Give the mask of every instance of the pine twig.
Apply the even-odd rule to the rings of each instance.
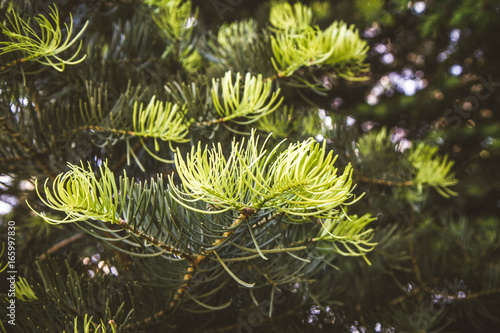
[[[21,64],[31,59],[27,58],[23,58],[25,57],[17,59],[16,59],[8,63],[3,66],[0,66],[0,72],[7,70],[10,68],[19,64]]]
[[[125,328],[129,328],[136,327],[140,324],[147,324],[164,316],[168,315],[176,308],[180,301],[184,296],[199,265],[215,250],[211,250],[194,257],[190,256],[187,260],[190,264],[183,278],[183,283],[181,287],[177,289],[172,301],[169,304],[167,310],[161,310],[139,323],[128,324]],[[241,212],[237,219],[231,224],[230,228],[236,227],[238,225],[245,219],[255,213],[255,210],[251,209],[246,210]],[[217,246],[232,235],[235,231],[231,230],[223,233],[221,237],[212,243],[211,247]],[[123,228],[125,226],[120,223]]]
[[[74,235],[57,243],[51,247],[39,256],[40,261],[41,261],[45,260],[48,256],[52,254],[66,246],[77,241],[86,237],[88,235],[85,233],[80,233],[75,235]]]
[[[479,292],[471,293],[467,295],[463,298],[459,298],[455,297],[457,301],[473,299],[485,296],[489,296],[491,295],[500,293],[500,288],[496,288],[496,289],[487,290],[482,292]]]
[[[205,251],[205,254],[200,254],[191,262],[191,266],[187,270],[187,272],[184,277],[184,283],[176,292],[173,299],[169,305],[169,311],[176,307],[178,303],[182,298],[190,284],[191,280],[200,264],[212,253],[216,250]],[[253,214],[256,211],[252,209],[245,210],[247,211],[242,211],[236,220],[231,224],[230,228],[236,227],[238,225],[244,220]],[[222,234],[221,238],[212,243],[211,247],[215,247],[231,236],[234,232],[233,230],[229,230]]]
[[[134,131],[130,131],[112,128],[103,127],[92,125],[86,125],[88,126],[83,126],[75,128],[70,132],[74,133],[84,131],[90,131],[88,130],[99,132],[110,132],[116,134],[134,136],[135,132]]]
[[[426,285],[422,278],[420,269],[416,258],[413,239],[410,239],[408,243],[409,251],[410,255],[414,273],[416,278],[422,289],[426,292],[431,292],[430,288]],[[414,213],[413,209],[412,211],[411,209],[410,224],[410,230],[413,232],[415,228]]]
[[[149,242],[150,243],[158,247],[163,249],[168,252],[180,257],[190,262],[194,262],[196,259],[196,257],[186,253],[181,250],[160,242],[153,237],[146,234],[133,228],[124,220],[120,219],[119,226],[125,230],[126,230],[138,237]]]
[[[272,214],[264,218],[252,226],[253,229],[259,228],[260,226],[264,225],[270,221],[276,219],[276,218],[281,216],[285,214],[282,212],[278,212],[273,214]]]
[[[45,155],[49,152],[49,148],[46,148],[39,152],[31,152],[31,154],[27,155],[19,156],[15,156],[4,158],[0,158],[0,163],[10,163],[18,161],[34,160],[34,159],[43,157]]]

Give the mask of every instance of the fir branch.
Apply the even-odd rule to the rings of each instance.
[[[146,241],[166,251],[192,263],[196,262],[197,257],[191,255],[181,250],[169,245],[159,241],[155,238],[143,232],[132,227],[124,219],[120,219],[118,226],[141,239]]]
[[[279,146],[275,147],[270,153],[266,153],[264,146],[258,147],[258,139],[252,134],[245,148],[245,142],[238,143],[233,141],[231,155],[226,159],[220,146],[202,150],[200,145],[183,159],[178,151],[175,155],[175,162],[184,190],[179,189],[173,185],[173,177],[168,177],[173,189],[172,198],[188,209],[211,214],[216,214],[233,209],[240,211],[247,208],[255,209],[268,208],[303,218],[311,216],[326,217],[337,215],[339,206],[345,205],[347,200],[352,198],[352,168],[348,164],[341,176],[337,176],[338,169],[333,166],[337,157],[333,157],[333,152],[326,154],[325,146],[321,147],[311,139],[304,142],[291,145],[271,163],[271,161]],[[185,204],[195,200],[202,200],[221,209],[216,211],[202,210]]]
[[[128,179],[125,174],[120,192],[113,176],[106,163],[99,169],[101,177],[98,181],[90,166],[88,170],[74,165],[69,165],[70,171],[57,176],[52,185],[53,190],[51,192],[45,183],[44,187],[45,193],[45,199],[43,199],[35,182],[37,194],[45,205],[52,209],[66,213],[66,217],[62,219],[51,218],[35,211],[35,213],[49,223],[54,224],[79,222],[91,219],[110,223],[116,225],[137,237],[154,245],[161,249],[190,262],[196,262],[198,258],[194,257],[182,250],[174,247],[138,229],[136,225],[132,226],[125,220],[118,217],[124,209],[124,202],[130,200],[130,187]],[[64,241],[50,249],[55,251],[74,239]],[[145,208],[139,204],[140,209]],[[131,215],[135,218],[135,212]],[[109,228],[109,232],[115,232]],[[28,202],[29,207],[33,210]]]
[[[4,163],[7,164],[20,161],[35,160],[39,160],[43,157],[45,157],[49,152],[49,148],[45,148],[39,152],[35,152],[31,151],[28,155],[20,155],[8,157],[0,158],[0,163]],[[54,172],[50,171],[50,173],[45,170],[47,175],[52,176]],[[18,141],[16,142],[22,146],[22,141]],[[1,125],[2,121],[0,118],[0,125],[3,129],[2,123]],[[29,149],[32,150],[32,148]]]
[[[321,224],[322,228],[316,237],[312,239],[313,242],[324,241],[330,242],[333,249],[333,251],[345,256],[361,256],[369,263],[366,254],[374,249],[377,244],[376,242],[371,242],[374,235],[374,229],[365,229],[367,225],[376,220],[376,218],[372,218],[369,214],[359,217],[357,215],[349,216],[344,213],[339,216],[334,218],[329,218],[324,220],[318,219],[319,223]],[[342,244],[342,248],[338,246],[337,243]]]
[[[415,177],[415,182],[420,190],[423,184],[427,184],[433,187],[441,195],[446,198],[457,195],[457,193],[448,188],[458,183],[458,182],[453,173],[450,172],[454,164],[454,161],[448,161],[448,156],[441,157],[437,155],[438,147],[432,147],[422,142],[412,149],[408,157],[409,160],[417,170],[417,174]]]
[[[155,101],[155,96],[153,96],[148,105],[144,108],[142,104],[138,107],[138,103],[134,103],[133,121],[134,133],[133,135],[141,137],[152,137],[155,141],[155,146],[158,151],[157,138],[163,141],[186,142],[189,140],[184,138],[188,134],[189,123],[184,119],[185,109],[180,107],[176,104],[168,103],[163,103],[160,101]]]
[[[414,287],[411,291],[393,299],[388,302],[387,305],[390,307],[397,306],[402,303],[406,301],[408,299],[421,293],[423,289],[419,286]]]
[[[142,104],[137,109],[137,101],[134,105],[133,120],[134,135],[138,136],[140,140],[143,144],[143,148],[154,158],[165,163],[170,163],[172,161],[161,158],[147,148],[143,138],[153,138],[156,152],[159,151],[158,139],[169,142],[170,149],[174,150],[171,144],[173,142],[181,143],[190,141],[185,138],[189,131],[190,121],[185,119],[185,110],[184,105],[180,111],[178,104],[167,103],[163,103],[159,101],[155,101],[154,95],[145,109]]]
[[[275,31],[292,34],[296,34],[306,29],[311,25],[313,20],[312,9],[304,5],[299,2],[294,4],[293,7],[288,2],[274,3],[271,9],[269,17],[269,22]]]
[[[251,209],[241,213],[234,221],[228,229],[230,229],[223,233],[220,238],[213,242],[210,248],[212,249],[204,252],[206,253],[198,255],[193,261],[189,262],[191,264],[183,278],[184,281],[182,285],[176,292],[172,300],[169,305],[169,310],[168,312],[173,310],[177,305],[189,287],[192,279],[198,268],[201,263],[207,259],[209,255],[215,252],[216,248],[231,236],[235,233],[235,228],[239,226],[242,222],[255,212]]]
[[[326,70],[337,69],[338,75],[350,80],[365,80],[365,77],[358,78],[358,74],[368,71],[368,65],[364,63],[368,49],[367,43],[360,38],[357,30],[352,24],[349,28],[344,22],[335,22],[324,31],[305,24],[308,20],[303,10],[292,11],[288,10],[282,10],[281,21],[277,26],[289,27],[295,24],[299,24],[297,33],[279,32],[275,36],[271,36],[271,44],[274,56],[272,60],[274,66],[280,77],[288,77],[293,75],[299,68],[317,66]],[[291,5],[275,5],[289,8]],[[275,14],[273,19],[279,15]]]
[[[171,314],[178,306],[181,301],[187,293],[187,291],[191,284],[192,280],[200,265],[203,262],[213,253],[214,253],[217,247],[234,234],[235,228],[241,224],[246,219],[254,213],[254,211],[248,210],[241,213],[233,222],[226,232],[223,233],[218,239],[214,241],[210,247],[211,249],[195,257],[191,257],[188,261],[189,265],[183,278],[182,285],[175,292],[166,310],[161,310],[149,317],[137,323],[127,325],[125,328],[131,328],[150,323],[163,317]]]
[[[188,134],[191,121],[185,118],[186,111],[184,106],[180,107],[176,104],[156,100],[156,96],[153,96],[147,105],[140,104],[136,101],[133,107],[133,112],[130,119],[121,114],[122,110],[118,110],[118,117],[114,116],[111,112],[105,122],[102,118],[100,101],[96,107],[92,102],[89,110],[83,111],[83,107],[80,107],[82,115],[85,125],[76,127],[70,130],[70,133],[77,133],[83,131],[107,133],[121,137],[138,137],[144,149],[154,157],[167,163],[170,162],[159,157],[146,146],[146,139],[152,139],[154,143],[155,151],[159,152],[159,140],[169,143],[172,150],[171,142],[180,143],[187,142],[186,135]],[[88,98],[95,101],[95,98]]]
[[[66,173],[58,175],[53,182],[53,191],[51,192],[47,186],[48,178],[45,182],[44,187],[46,199],[43,199],[38,188],[37,179],[35,182],[35,186],[38,196],[46,206],[54,210],[64,212],[67,216],[61,220],[47,217],[43,214],[37,212],[27,203],[30,208],[47,222],[51,224],[69,223],[91,219],[99,220],[114,223],[118,222],[117,215],[118,201],[119,197],[117,187],[114,176],[105,164],[100,169],[101,179],[98,181],[89,164],[89,170],[85,170],[82,163],[81,167],[76,166],[69,164],[70,171]]]
[[[175,99],[178,103],[182,103],[192,116],[205,113],[202,119],[211,117],[212,119],[207,120],[192,122],[192,127],[203,127],[215,125],[226,122],[230,122],[242,125],[246,125],[252,123],[273,112],[279,107],[283,100],[280,96],[280,89],[273,90],[273,81],[266,79],[260,74],[254,77],[249,73],[246,74],[242,83],[242,76],[239,72],[235,74],[236,81],[233,85],[233,79],[234,73],[228,70],[222,78],[213,78],[210,88],[207,84],[199,87],[193,82],[190,86],[176,83],[165,88],[169,93],[173,93]],[[213,109],[217,112],[215,115]]]
[[[85,59],[85,55],[77,60],[73,60],[77,57],[82,45],[81,40],[78,48],[72,56],[66,60],[59,57],[58,55],[72,46],[81,36],[88,25],[88,21],[71,41],[71,36],[73,29],[73,20],[70,13],[70,26],[65,25],[67,33],[67,37],[65,41],[62,40],[62,32],[59,26],[59,14],[55,5],[53,6],[50,16],[55,25],[53,25],[45,16],[41,15],[35,19],[41,30],[41,35],[37,34],[34,29],[30,27],[29,23],[21,19],[19,15],[15,12],[8,18],[11,28],[0,22],[0,27],[3,33],[13,41],[6,42],[0,42],[0,55],[12,52],[20,52],[24,54],[24,58],[20,58],[0,67],[1,72],[12,66],[29,61],[35,61],[44,65],[52,67],[58,71],[63,71],[66,65],[74,65],[80,63]]]
[[[215,108],[224,121],[230,120],[238,124],[247,125],[258,120],[259,118],[269,114],[278,108],[284,98],[279,99],[280,88],[271,94],[272,84],[271,80],[263,83],[262,75],[252,76],[248,72],[245,77],[245,81],[241,98],[240,97],[240,83],[241,77],[240,73],[236,73],[236,81],[233,86],[231,72],[227,72],[224,77],[219,81],[213,79],[212,96]],[[219,84],[222,92],[222,104],[219,98]],[[240,117],[244,117],[248,120],[236,120]]]
[[[467,294],[464,298],[454,297],[456,301],[464,301],[472,299],[480,298],[481,297],[490,296],[496,294],[500,294],[500,288],[494,288],[496,289],[492,289],[480,292],[476,292]]]

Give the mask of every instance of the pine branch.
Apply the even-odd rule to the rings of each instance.
[[[130,226],[128,222],[122,219],[120,219],[118,226],[136,236],[141,239],[146,241],[166,251],[192,263],[196,262],[197,258],[181,250],[169,245],[159,241],[155,238],[145,233]]]
[[[441,157],[437,155],[438,147],[432,147],[422,142],[414,149],[410,153],[408,158],[417,170],[417,173],[415,177],[415,183],[420,187],[424,184],[428,184],[434,188],[439,193],[446,198],[457,195],[457,193],[448,188],[458,183],[458,182],[453,173],[450,172],[454,164],[454,161],[448,161],[448,156]]]
[[[276,3],[271,7],[271,11],[269,17],[269,22],[275,31],[284,33],[297,34],[307,29],[313,23],[313,18],[312,9],[300,3],[295,3],[293,6],[286,2],[281,3]]]
[[[288,77],[293,75],[299,68],[317,66],[330,70],[335,68],[339,68],[339,76],[352,80],[362,80],[367,78],[358,77],[359,73],[366,72],[368,65],[363,63],[368,49],[366,42],[361,40],[356,29],[352,26],[348,28],[346,24],[342,22],[334,22],[331,26],[324,31],[309,26],[298,34],[279,34],[275,37],[271,36],[271,43],[274,55],[273,64],[280,77]]]
[[[336,159],[331,152],[326,154],[324,144],[322,148],[311,139],[291,146],[270,163],[279,146],[275,147],[270,153],[266,153],[263,146],[258,148],[258,139],[252,134],[245,147],[245,142],[239,143],[233,141],[231,154],[226,161],[221,146],[202,150],[200,145],[187,156],[185,162],[178,151],[175,157],[175,163],[185,190],[181,190],[173,186],[172,188],[176,196],[172,198],[188,209],[211,214],[224,212],[233,209],[240,211],[246,208],[257,209],[265,208],[274,209],[303,218],[311,216],[327,217],[336,215],[340,206],[345,205],[346,200],[353,197],[352,193],[351,166],[347,166],[341,176],[337,176],[337,169],[334,165]],[[198,210],[183,203],[200,199],[221,209],[217,211]],[[173,185],[173,180],[171,176],[169,182]]]
[[[199,255],[191,262],[186,274],[184,277],[184,281],[181,288],[178,289],[169,305],[169,310],[168,308],[167,313],[173,310],[177,305],[183,297],[190,285],[190,283],[200,264],[211,254],[215,252],[215,248],[219,246],[223,242],[233,235],[236,227],[238,226],[246,219],[254,213],[253,209],[248,209],[242,212],[241,212],[237,219],[233,222],[226,232],[222,234],[220,238],[213,242],[211,246],[212,250],[205,251],[205,253]]]
[[[52,24],[45,16],[41,15],[35,19],[41,30],[41,35],[37,34],[34,29],[29,26],[29,22],[23,21],[15,11],[8,19],[12,29],[0,22],[0,27],[3,33],[13,41],[7,42],[0,42],[0,46],[3,45],[0,49],[0,55],[12,52],[20,52],[25,55],[1,67],[0,71],[3,71],[13,66],[30,61],[35,61],[41,64],[52,67],[58,71],[63,71],[66,65],[74,65],[80,63],[85,59],[85,55],[77,60],[73,60],[77,57],[82,45],[81,41],[78,48],[69,59],[65,60],[59,57],[58,55],[72,46],[81,36],[89,23],[87,22],[74,38],[70,41],[73,28],[73,21],[70,14],[70,26],[65,25],[68,36],[64,42],[62,40],[62,32],[59,26],[59,15],[55,4],[51,11],[50,16],[55,25]]]
[[[262,75],[252,77],[249,72],[245,77],[245,81],[241,98],[240,97],[240,81],[241,77],[239,73],[236,74],[236,81],[234,85],[232,83],[232,73],[228,71],[220,81],[213,80],[212,95],[214,105],[219,115],[223,117],[222,121],[226,121],[230,120],[238,124],[247,125],[258,120],[258,119],[271,113],[277,109],[283,100],[283,97],[278,100],[280,90],[279,88],[271,94],[272,82],[268,80],[266,83],[263,83]],[[223,99],[222,104],[218,97],[219,83],[221,88]],[[237,120],[238,117],[245,117],[249,119],[245,121]]]
[[[197,271],[200,264],[206,260],[211,254],[215,252],[215,249],[211,249],[195,257],[189,257],[189,265],[183,278],[181,287],[176,290],[167,308],[167,309],[157,312],[153,315],[139,322],[127,325],[125,328],[131,328],[136,327],[156,321],[163,317],[169,316],[172,312],[176,310],[180,302],[185,296],[194,276]],[[246,219],[253,214],[253,211],[247,211],[241,213],[234,221],[228,229],[232,229],[225,232],[216,240],[211,244],[210,248],[215,248],[218,246],[234,234],[235,228]]]

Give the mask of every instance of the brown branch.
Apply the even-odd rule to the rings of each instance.
[[[25,58],[19,58],[21,59],[16,59],[10,62],[5,65],[0,67],[0,71],[3,71],[9,69],[9,68],[19,64],[21,64],[31,59]]]
[[[82,126],[75,128],[70,131],[73,133],[83,131],[87,131],[89,130],[101,132],[113,132],[111,133],[126,135],[134,136],[137,134],[133,131],[130,131],[112,128],[103,127],[92,125],[88,125],[86,126]]]
[[[178,305],[180,301],[184,296],[198,267],[209,255],[216,250],[210,250],[195,257],[191,256],[187,260],[190,264],[183,278],[183,281],[181,287],[177,289],[172,300],[166,310],[162,310],[157,312],[151,316],[141,321],[141,324],[147,324],[157,319],[170,314]],[[237,219],[231,224],[230,228],[233,228],[240,224],[243,220],[247,218],[255,212],[255,209],[248,208],[241,211]],[[211,244],[211,248],[220,244],[234,233],[234,230],[230,230],[223,233],[221,237]],[[137,327],[140,323],[132,323],[125,326],[127,328]],[[124,221],[119,224],[125,228],[126,222]],[[187,254],[182,253],[183,257]]]
[[[284,215],[284,213],[282,212],[279,212],[272,214],[264,218],[252,226],[253,229],[257,228],[280,216]]]
[[[487,296],[495,294],[500,293],[500,288],[495,288],[497,289],[487,290],[487,291],[471,293],[462,298],[456,297],[455,297],[457,301],[459,301],[473,299],[485,296]]]
[[[46,148],[39,152],[33,152],[29,155],[17,156],[8,157],[4,158],[0,158],[0,163],[6,163],[19,161],[30,160],[42,157],[49,152],[49,148]]]
[[[158,241],[153,237],[133,228],[124,220],[120,219],[120,221],[118,224],[120,227],[128,231],[138,237],[149,242],[150,243],[164,250],[192,263],[198,258],[193,256],[188,254],[181,250]]]
[[[432,292],[429,288],[425,283],[422,278],[420,269],[416,258],[414,244],[413,239],[410,239],[408,243],[409,252],[411,259],[412,264],[414,273],[416,278],[422,289],[426,292]],[[414,212],[415,211],[411,210],[410,221],[410,229],[413,233],[414,232],[415,226],[414,216]]]
[[[395,306],[401,303],[414,296],[418,295],[423,292],[426,293],[432,293],[432,292],[429,287],[426,291],[421,286],[416,286],[415,288],[405,294],[400,296],[393,299],[386,304],[389,306]],[[438,278],[433,278],[429,283],[436,283],[440,280]]]
[[[450,294],[444,295],[448,297],[452,297],[454,301],[464,301],[481,297],[488,296],[500,293],[500,287],[495,289],[489,290],[481,292],[470,293],[464,297],[458,297],[454,294]],[[423,291],[423,288],[417,287],[410,292],[394,299],[387,303],[388,306],[395,306],[403,302],[411,297],[416,295]]]
[[[211,126],[211,125],[223,122],[227,121],[226,120],[225,118],[220,118],[209,121],[199,122],[194,123],[196,124],[196,127],[200,127]]]
[[[418,286],[414,288],[414,289],[407,293],[398,297],[393,299],[386,304],[389,306],[394,306],[399,304],[416,295],[422,291],[422,289]]]
[[[45,260],[48,256],[54,253],[64,247],[70,244],[86,237],[88,235],[85,233],[81,233],[74,235],[57,243],[50,248],[42,254],[39,256],[40,262],[41,261]]]
[[[195,273],[198,267],[209,255],[216,250],[211,250],[204,252],[206,253],[197,256],[194,261],[191,262],[191,267],[188,268],[183,280],[184,281],[182,285],[176,292],[173,299],[169,305],[169,311],[175,308],[180,300],[181,300],[190,284],[191,280]],[[233,228],[237,226],[244,220],[253,214],[256,210],[249,208],[245,209],[247,210],[242,210],[240,214],[236,220],[231,224],[230,228]],[[230,230],[223,233],[221,237],[212,243],[211,247],[214,247],[220,244],[234,233],[234,230]]]

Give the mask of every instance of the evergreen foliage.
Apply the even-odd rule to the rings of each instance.
[[[267,1],[234,7],[219,1],[201,3],[179,0],[109,1],[54,3],[24,0],[2,2],[0,49],[0,198],[16,198],[15,208],[1,219],[1,329],[6,332],[249,332],[357,331],[400,332],[458,330],[464,316],[471,331],[498,324],[500,278],[498,218],[487,215],[475,221],[437,206],[455,206],[462,196],[455,163],[433,139],[440,131],[416,135],[406,143],[395,138],[395,129],[379,126],[370,130],[353,123],[394,125],[389,111],[375,105],[367,116],[365,105],[350,103],[345,114],[335,113],[333,101],[371,86],[381,77],[378,64],[372,65],[367,31],[393,26],[416,2],[366,0],[351,2],[346,7],[362,9],[355,25],[332,19],[333,4],[318,2]],[[452,26],[472,17],[478,25],[495,25],[494,19],[483,22],[472,13],[476,5],[466,0],[453,14],[435,10],[418,28],[423,39],[437,29],[439,15],[453,15]],[[15,298],[15,325],[11,325],[8,306]],[[417,109],[417,101],[405,101]]]

